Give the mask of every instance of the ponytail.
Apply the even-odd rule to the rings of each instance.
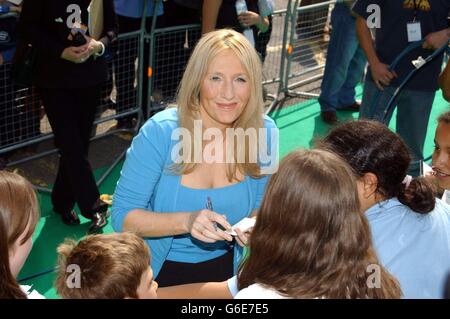
[[[401,189],[397,197],[400,202],[410,208],[414,211],[421,214],[426,214],[434,210],[435,204],[435,200],[436,192],[435,188],[432,183],[423,177],[418,177],[413,179],[408,185],[402,184]]]

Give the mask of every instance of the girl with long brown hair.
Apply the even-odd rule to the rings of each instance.
[[[29,297],[26,290],[17,283],[16,278],[31,250],[32,244],[32,236],[39,218],[39,207],[36,195],[30,183],[24,178],[18,175],[4,171],[0,171],[0,299],[25,299]],[[41,296],[33,292],[33,296]]]
[[[278,172],[270,179],[249,243],[250,255],[241,266],[238,276],[238,287],[240,291],[235,298],[398,298],[402,295],[398,282],[380,264],[372,246],[371,235],[368,222],[360,211],[356,182],[351,168],[337,156],[329,152],[321,150],[301,150],[290,153],[281,163]]]

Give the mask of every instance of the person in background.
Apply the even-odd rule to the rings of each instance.
[[[355,89],[362,79],[367,61],[363,49],[360,47],[355,28],[356,17],[352,13],[350,8],[354,0],[344,0],[336,3],[331,15],[331,20],[332,30],[328,47],[327,56],[324,74],[321,85],[321,93],[319,98],[319,102],[321,109],[321,117],[324,122],[332,125],[338,122],[336,114],[336,110],[347,110],[359,112],[360,103],[355,100]]]
[[[400,137],[383,124],[376,121],[360,120],[343,124],[331,130],[319,146],[335,153],[343,158],[352,168],[356,175],[361,208],[369,222],[375,250],[382,264],[399,282],[405,298],[442,298],[443,284],[450,267],[450,206],[435,197],[434,186],[423,177],[413,178],[405,177],[411,160],[407,147]]]
[[[83,0],[24,0],[19,29],[23,37],[29,40],[37,52],[37,59],[33,76],[33,83],[38,89],[43,101],[46,113],[55,137],[55,143],[59,150],[60,159],[58,171],[51,197],[54,211],[61,216],[63,222],[70,225],[80,224],[80,220],[73,208],[77,204],[83,216],[91,220],[89,232],[97,232],[107,224],[107,211],[108,205],[99,198],[99,191],[88,158],[88,153],[91,130],[97,108],[101,100],[101,86],[107,81],[108,71],[103,55],[117,35],[115,14],[112,0],[103,1],[103,30],[97,40],[89,35],[95,30],[88,30],[95,24],[90,24],[88,8],[90,2]]]
[[[427,174],[424,172],[426,177],[430,179],[438,188],[439,192],[443,194],[442,200],[448,204],[450,204],[450,112],[445,112],[438,117],[438,124],[435,133],[434,141],[435,147],[432,156],[432,171]]]
[[[113,61],[114,66],[115,82],[117,90],[116,104],[115,108],[117,113],[123,112],[138,107],[142,108],[145,118],[147,115],[147,107],[150,98],[147,96],[149,59],[150,51],[148,39],[144,44],[144,54],[142,64],[142,89],[142,105],[137,105],[135,84],[135,78],[138,77],[135,70],[135,61],[139,53],[139,44],[137,39],[119,41],[117,47],[118,52]],[[117,16],[119,34],[123,34],[131,32],[139,31],[141,27],[142,18],[144,14],[144,5],[148,6],[145,15],[145,29],[147,33],[151,33],[153,19],[157,19],[156,24],[157,28],[163,26],[163,20],[161,19],[163,14],[163,5],[161,1],[147,0],[137,0],[133,1],[125,0],[114,0],[114,5]],[[136,117],[136,114],[118,119],[117,128],[126,128],[133,127],[133,121]]]
[[[150,265],[150,255],[149,248],[141,238],[131,233],[114,233],[112,234],[101,234],[88,236],[77,243],[72,240],[67,240],[57,248],[58,254],[58,271],[55,286],[58,294],[65,299],[123,299],[127,298],[140,299],[156,299],[158,286],[157,282],[153,280],[153,273]],[[78,265],[80,278],[73,280],[73,272],[67,270],[74,265]],[[78,279],[79,287],[68,286],[68,282],[76,284]]]
[[[364,51],[369,63],[368,73],[365,78],[363,97],[360,112],[360,118],[384,121],[386,108],[389,100],[411,70],[411,61],[420,56],[426,57],[430,54],[431,50],[440,48],[449,42],[450,36],[447,19],[450,14],[450,1],[432,0],[415,1],[403,0],[357,0],[352,9],[358,15],[356,24],[356,28],[360,44]],[[423,67],[402,89],[396,101],[397,111],[396,130],[409,147],[413,159],[408,173],[414,177],[420,174],[420,162],[423,158],[423,150],[430,114],[438,84],[438,79],[441,69],[443,60],[442,55]],[[422,39],[425,41],[422,48],[418,48],[403,58],[394,72],[387,67],[412,43]],[[372,8],[378,6],[379,17],[372,15]],[[373,27],[369,22],[375,27],[375,42],[368,26]],[[385,122],[389,124],[394,108],[388,114]]]
[[[252,38],[255,46],[262,59],[266,57],[266,50],[267,40],[259,33],[271,32],[269,16],[273,10],[273,5],[272,1],[265,1],[267,7],[266,12],[260,12],[260,7],[257,0],[212,0],[203,2],[202,14],[202,34],[218,29],[227,28],[231,28],[238,32],[243,33],[248,37]],[[236,3],[240,1],[245,4],[248,9],[244,12],[237,12]],[[250,30],[252,35],[246,34],[246,30]]]
[[[32,249],[32,236],[40,217],[38,200],[31,184],[24,178],[19,175],[4,171],[0,171],[0,280],[0,299],[41,299],[45,298],[29,286],[18,285],[16,278],[19,273]]]
[[[156,37],[155,49],[155,55],[153,95],[155,103],[162,100],[166,102],[173,102],[176,98],[176,92],[178,88],[188,60],[196,44],[202,35],[196,28],[192,29],[175,31],[161,34]],[[201,1],[168,0],[163,2],[164,7],[163,22],[163,27],[168,28],[178,26],[200,24],[201,10]]]

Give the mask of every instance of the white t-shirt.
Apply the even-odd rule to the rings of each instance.
[[[248,287],[241,290],[236,294],[234,298],[237,299],[291,299],[291,298],[281,295],[279,292],[272,288],[256,283],[249,286]]]
[[[21,290],[26,294],[28,299],[46,299],[46,298],[35,290],[32,289],[32,286],[26,285],[20,285]]]

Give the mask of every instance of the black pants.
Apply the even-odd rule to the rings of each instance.
[[[177,262],[166,260],[163,265],[156,279],[155,279],[160,287],[164,287],[183,284],[205,282],[218,282],[227,280],[233,276],[233,250],[231,250],[223,255],[214,259],[199,263],[189,263]]]
[[[88,158],[88,151],[90,134],[101,93],[100,87],[77,89],[57,89],[39,88],[43,100],[46,113],[55,137],[55,144],[59,148],[60,156],[59,168],[52,192],[52,199],[53,209],[57,212],[70,211],[77,202],[83,216],[90,219],[96,208],[95,206],[99,197],[99,193]]]

